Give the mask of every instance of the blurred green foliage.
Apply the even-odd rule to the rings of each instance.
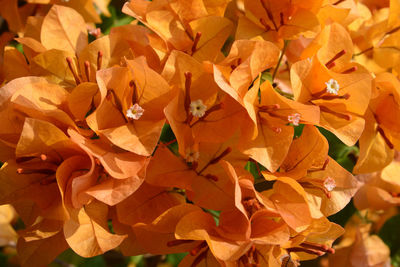
[[[378,234],[380,237],[390,249],[391,253],[392,261],[393,266],[398,267],[400,267],[400,215],[396,215],[386,221],[382,228],[380,230]]]

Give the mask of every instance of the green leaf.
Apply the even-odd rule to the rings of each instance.
[[[261,78],[261,83],[266,82],[264,81],[269,81],[272,85],[272,74],[268,71],[266,71],[262,73]]]
[[[134,264],[135,266],[142,267],[144,264],[143,259],[143,255],[138,255],[136,256],[132,256],[131,255],[130,260],[129,262]]]
[[[397,251],[394,255],[391,260],[391,264],[395,267],[400,267],[400,250],[397,250]]]
[[[219,225],[219,218],[221,211],[217,211],[209,209],[205,209],[203,210],[209,213],[213,216],[214,220],[215,221],[217,226]]]
[[[379,236],[391,250],[391,256],[395,256],[396,253],[397,257],[398,259],[400,255],[397,254],[400,250],[400,214],[395,216],[394,216],[385,222],[385,223],[378,233]]]
[[[8,256],[5,254],[1,252],[0,253],[0,266],[8,266],[7,264],[8,260]]]
[[[354,205],[352,200],[346,205],[346,207],[339,212],[333,215],[328,217],[329,221],[336,223],[344,227],[347,222],[357,210]]]
[[[103,34],[109,34],[111,28],[129,24],[130,23],[134,20],[134,18],[122,13],[121,10],[112,5],[111,4],[108,8],[111,15],[110,17],[107,17],[103,15],[101,16],[102,22],[102,23],[97,25],[101,30]]]
[[[166,256],[166,262],[169,263],[175,267],[178,266],[178,265],[181,261],[188,253],[180,253],[176,254],[170,254]]]
[[[319,131],[325,136],[329,143],[329,153],[328,151],[329,156],[336,160],[340,165],[350,172],[352,172],[358,156],[359,152],[359,148],[356,146],[348,146],[338,139],[335,135],[328,131],[318,126]]]
[[[82,264],[78,265],[80,267],[105,267],[107,266],[105,261],[104,260],[102,256],[97,256],[85,260]]]
[[[107,266],[103,256],[98,256],[90,258],[86,258],[82,257],[75,253],[72,249],[68,249],[58,256],[57,259],[49,266],[60,266],[64,265],[65,262],[74,266],[85,267],[105,267]]]
[[[294,138],[297,138],[301,136],[305,125],[303,124],[298,125],[300,126],[294,126]]]
[[[251,173],[255,180],[262,178],[262,177],[259,176],[256,163],[252,161],[248,161],[244,168],[246,168],[244,169]]]
[[[160,141],[163,143],[167,143],[172,141],[176,138],[172,130],[170,125],[168,124],[164,124],[164,126],[163,126],[160,138]]]

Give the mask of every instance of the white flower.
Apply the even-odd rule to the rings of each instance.
[[[336,183],[334,179],[330,177],[327,177],[324,181],[324,183],[323,184],[327,191],[329,192],[333,191],[336,187]]]
[[[300,118],[301,120],[301,115],[299,113],[295,113],[293,114],[288,116],[288,121],[292,123],[293,125],[298,126],[299,126]]]
[[[189,108],[192,115],[199,118],[205,115],[206,109],[207,111],[207,106],[203,104],[202,100],[201,99],[197,99],[199,100],[193,101],[190,104],[190,108]]]
[[[143,108],[139,106],[140,105],[136,103],[128,109],[126,115],[127,117],[132,119],[137,120],[143,115],[144,111],[144,109]]]
[[[196,162],[194,161],[198,161],[200,154],[198,151],[193,151],[192,149],[188,148],[186,150],[186,162],[191,163]]]
[[[327,92],[333,94],[338,95],[338,90],[339,92],[340,87],[337,81],[333,79],[331,79],[327,82],[325,82],[325,83],[327,87],[327,89],[326,87]]]

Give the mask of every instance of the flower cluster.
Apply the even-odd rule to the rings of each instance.
[[[68,247],[83,257],[92,257],[117,248],[125,255],[187,253],[180,266],[298,266],[300,262],[328,254],[330,266],[379,266],[389,261],[389,249],[376,235],[370,235],[372,225],[353,218],[344,229],[327,218],[339,212],[353,199],[357,209],[387,210],[392,216],[396,206],[400,206],[400,164],[396,150],[400,150],[400,6],[396,0],[380,7],[379,1],[200,0],[132,0],[124,5],[123,12],[135,19],[132,23],[112,28],[109,34],[104,34],[92,24],[100,19],[91,2],[106,14],[108,1],[50,1],[42,6],[31,0],[26,6],[18,8],[15,1],[7,1],[7,7],[20,16],[4,16],[20,37],[16,39],[23,52],[6,44],[11,33],[2,34],[0,64],[0,161],[4,163],[0,171],[0,204],[11,204],[26,227],[18,232],[17,250],[21,266],[42,266],[48,264]],[[332,147],[322,132],[329,132],[342,143],[357,150],[353,174],[332,158]],[[336,254],[332,243],[346,231]],[[371,263],[372,243],[379,247],[379,254]],[[375,212],[374,222],[378,222],[385,212]],[[33,6],[37,9],[23,12]]]

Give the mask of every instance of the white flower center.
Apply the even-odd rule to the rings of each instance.
[[[196,162],[194,161],[198,161],[200,154],[198,151],[193,151],[192,149],[188,148],[186,150],[186,162],[191,163]]]
[[[330,177],[328,177],[324,180],[324,184],[323,184],[327,191],[329,192],[333,191],[336,187],[336,183],[334,179]]]
[[[128,109],[126,115],[127,117],[132,119],[137,120],[143,115],[144,111],[144,109],[143,108],[139,106],[140,105],[136,103]]]
[[[189,108],[192,115],[199,118],[203,116],[204,116],[205,113],[207,109],[207,106],[203,104],[203,103],[201,99],[197,99],[199,100],[193,101],[190,104],[190,108]]]
[[[326,88],[327,92],[333,94],[338,95],[338,90],[339,92],[340,87],[337,81],[333,79],[331,79],[327,82],[325,82],[326,86],[327,86]]]
[[[288,121],[292,123],[293,125],[298,126],[299,126],[300,118],[301,120],[301,115],[299,113],[295,113],[293,114],[288,116]]]

